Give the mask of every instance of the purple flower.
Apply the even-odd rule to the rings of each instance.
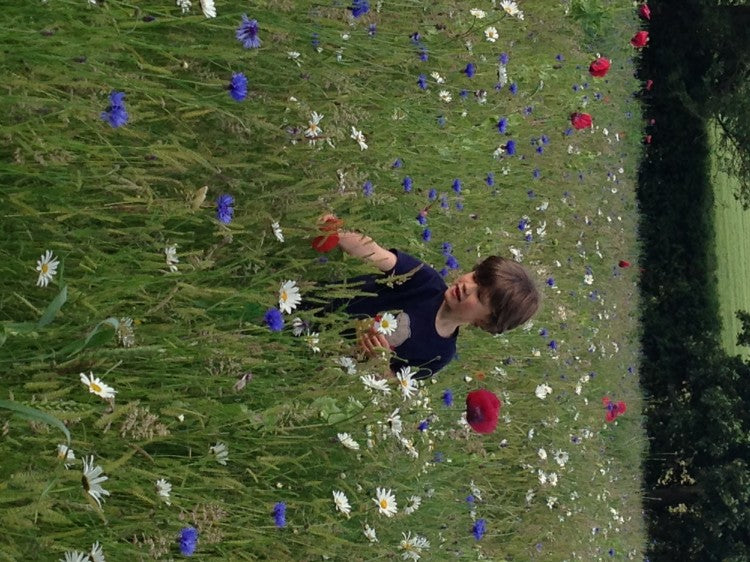
[[[534,179],[539,179],[541,176],[541,171],[537,168],[535,168],[533,172],[533,175]]]
[[[506,132],[507,128],[507,118],[503,117],[498,121],[497,126],[499,133],[503,134]]]
[[[101,118],[109,123],[114,129],[124,125],[128,122],[129,116],[124,105],[125,92],[120,92],[112,91],[110,95],[110,104],[106,110],[100,114]]]
[[[402,167],[403,163],[401,159],[399,158],[398,158],[392,163],[391,167],[395,169],[400,168]]]
[[[472,63],[468,63],[465,68],[463,72],[467,75],[468,78],[472,78],[475,74],[476,70],[476,66]]]
[[[460,179],[456,178],[458,179],[454,179],[452,186],[453,190],[457,193],[461,193],[462,186],[461,183]]]
[[[405,192],[407,192],[407,193],[412,191],[413,184],[413,180],[408,176],[406,176],[402,182],[403,187]]]
[[[551,287],[554,287],[555,283],[555,281],[553,277],[549,277],[546,281],[546,284]]]
[[[257,20],[253,19],[253,20],[248,19],[247,14],[242,14],[242,21],[236,31],[236,38],[242,43],[245,48],[259,48],[261,45],[261,41],[258,37],[259,26]]]
[[[429,61],[429,57],[427,49],[423,46],[420,50],[420,54],[419,55],[420,61],[425,62]]]
[[[486,532],[486,519],[477,519],[472,528],[472,533],[477,541],[481,540]]]
[[[365,14],[369,12],[370,8],[368,0],[353,0],[350,9],[354,18],[358,18]]]
[[[459,96],[463,99],[464,99],[468,98],[469,92],[465,89],[463,89],[459,92]]]
[[[538,154],[542,154],[544,151],[544,150],[543,146],[539,145],[541,146],[537,146],[536,151]]]
[[[560,62],[564,61],[564,58],[562,54],[557,54],[556,57],[555,57],[558,62]]]
[[[230,96],[235,100],[239,102],[245,99],[247,95],[247,87],[248,81],[243,73],[233,73],[232,78],[230,82],[229,89]]]
[[[417,83],[420,89],[426,90],[428,86],[427,85],[427,80],[426,75],[422,74],[420,74],[418,78]]]
[[[274,505],[273,514],[275,523],[278,528],[284,528],[286,525],[286,504],[283,502],[278,502]]]
[[[216,216],[219,221],[225,224],[231,223],[234,213],[234,209],[232,206],[234,203],[234,197],[228,194],[222,194],[217,198],[216,203],[217,210],[216,211]]]
[[[457,200],[455,204],[456,209],[460,211],[461,210],[463,210],[464,206],[462,201],[461,200]]]
[[[490,187],[494,186],[494,175],[491,171],[490,173],[488,173],[485,180],[487,185]]]
[[[513,156],[516,152],[516,146],[515,141],[511,140],[510,140],[506,143],[505,147],[507,154]]]
[[[417,44],[419,44],[421,40],[421,36],[418,32],[414,32],[414,33],[410,35],[411,42],[416,45]]]
[[[372,182],[368,180],[363,185],[362,190],[363,188],[363,193],[365,197],[370,197],[372,194],[373,190],[373,186]]]
[[[281,311],[276,308],[272,308],[268,309],[264,316],[264,320],[267,326],[271,331],[275,332],[279,332],[283,329],[284,325],[284,320]]]
[[[377,24],[373,23],[369,25],[368,29],[368,33],[370,37],[374,37],[376,33],[376,25]]]
[[[427,219],[425,215],[423,213],[419,213],[416,218],[416,219],[420,225],[424,225],[427,224]]]
[[[449,242],[444,242],[442,245],[442,252],[443,256],[447,256],[451,255],[452,251],[452,244]]]
[[[192,556],[196,549],[198,537],[198,531],[192,527],[185,527],[180,531],[179,544],[181,552],[184,556]]]
[[[546,328],[543,328],[539,330],[539,335],[542,337],[546,337],[548,334],[548,332]]]
[[[470,504],[472,504],[475,502],[475,498],[473,495],[469,494],[465,499],[466,502]]]
[[[439,273],[441,277],[445,278],[448,276],[448,272],[447,268],[443,267],[439,272]]]
[[[443,194],[440,199],[441,201],[441,208],[445,209],[449,208],[449,204],[447,195]]]
[[[500,63],[504,65],[507,65],[509,60],[509,57],[507,53],[504,52],[500,54],[499,59]]]
[[[431,231],[429,228],[425,228],[422,233],[422,238],[425,242],[429,242],[431,239]]]
[[[451,390],[447,389],[443,392],[442,396],[442,400],[445,406],[449,407],[452,406],[453,402],[453,394]]]
[[[532,106],[528,106],[522,111],[524,111],[524,115],[528,116],[528,115],[532,114],[533,110],[533,108]]]
[[[459,268],[459,264],[457,260],[454,256],[451,255],[447,257],[445,264],[449,269],[454,269],[454,270]]]
[[[528,225],[528,220],[523,218],[519,221],[518,225],[518,229],[521,231],[525,230]]]
[[[549,144],[550,140],[548,136],[544,135],[541,136],[541,141],[543,145],[545,145]]]
[[[515,82],[510,85],[509,90],[511,93],[511,94],[515,95],[517,93],[518,87],[516,83]]]
[[[418,426],[418,430],[422,432],[426,431],[429,427],[429,420],[422,420]]]
[[[447,121],[445,117],[442,115],[441,115],[437,117],[437,122],[438,124],[441,128],[444,127]]]
[[[552,351],[556,351],[558,347],[557,343],[555,340],[551,340],[548,344],[548,346]]]
[[[431,188],[428,193],[428,198],[431,202],[432,201],[436,200],[438,195],[436,189],[432,188]]]

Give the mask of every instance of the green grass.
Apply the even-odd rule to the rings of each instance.
[[[715,197],[715,219],[718,291],[722,328],[721,339],[723,348],[730,354],[740,354],[744,357],[750,357],[750,350],[746,347],[736,345],[737,335],[741,328],[741,323],[735,316],[736,310],[750,310],[750,283],[746,275],[750,267],[750,215],[733,196],[739,185],[738,180],[721,169],[718,154],[712,154],[712,181]]]
[[[402,533],[420,533],[432,543],[425,559],[580,560],[639,558],[646,544],[641,501],[641,463],[645,446],[638,379],[637,211],[634,194],[642,131],[629,38],[637,27],[630,2],[605,3],[611,19],[593,39],[556,4],[523,2],[523,22],[489,9],[484,21],[473,18],[465,2],[389,2],[356,22],[347,16],[346,3],[247,2],[242,9],[219,2],[217,19],[203,19],[196,1],[189,16],[168,3],[107,1],[102,7],[68,0],[6,8],[0,29],[5,75],[0,102],[0,237],[0,358],[4,398],[30,406],[67,423],[76,457],[68,470],[55,454],[63,435],[54,425],[3,414],[0,480],[0,560],[54,560],[99,540],[110,560],[179,557],[176,535],[189,524],[201,531],[196,558],[236,560],[377,560],[398,557]],[[336,250],[323,260],[309,248],[317,217],[331,211],[386,246],[401,248],[442,269],[441,243],[450,241],[463,270],[484,255],[516,252],[542,285],[546,303],[532,325],[495,338],[469,329],[461,337],[457,359],[424,386],[417,400],[373,396],[335,361],[356,352],[341,333],[351,322],[340,314],[314,319],[310,311],[300,313],[319,333],[319,354],[289,329],[271,334],[262,321],[285,279],[297,280],[307,301],[321,283],[367,270]],[[489,387],[503,398],[503,417],[495,434],[480,437],[459,424],[467,391]],[[109,494],[100,508],[81,489],[81,459],[90,454],[105,472]],[[130,122],[116,130],[100,119],[111,91],[125,91]],[[233,37],[243,11],[260,22],[262,49],[246,51]],[[62,260],[59,272],[48,288],[36,287],[35,261],[49,248]],[[447,197],[448,209],[433,205],[428,216],[433,239],[425,244],[416,216],[432,186]],[[90,371],[118,390],[114,406],[87,392],[78,375]],[[378,514],[372,499],[378,486],[394,490],[401,510],[392,520]],[[229,226],[217,222],[213,202],[223,192],[236,197],[235,218]],[[235,103],[224,89],[234,71],[249,77],[249,99]],[[519,92],[495,91],[498,54],[509,53],[508,73]],[[606,81],[592,80],[586,69],[598,51],[614,60]],[[607,425],[601,400],[604,395],[628,402],[628,414]],[[597,128],[565,135],[571,111],[590,111]],[[302,134],[313,110],[325,116],[321,124],[326,139],[310,146]],[[398,407],[412,452],[387,432],[387,417]],[[349,519],[334,511],[331,490],[344,490],[354,508]],[[124,348],[112,327],[133,318],[135,345]],[[67,297],[50,324],[36,324],[63,286]],[[270,511],[281,500],[287,504],[287,527],[277,530]],[[178,273],[169,273],[163,249],[177,243]],[[155,495],[159,477],[172,483],[171,506]],[[470,532],[475,518],[487,519],[487,535],[477,542]],[[356,453],[338,443],[339,432],[349,432],[362,446]],[[365,133],[369,148],[363,152],[349,136],[353,125]],[[509,138],[517,141],[518,155],[492,156]],[[208,449],[220,441],[230,449],[226,466]],[[417,30],[430,55],[425,63],[409,37]],[[412,495],[422,497],[421,509],[407,516],[403,509]],[[501,39],[495,44],[483,40],[485,26],[496,25]],[[384,364],[359,363],[358,374],[383,372]],[[376,529],[380,542],[372,544],[361,533],[366,523]],[[517,227],[523,216],[530,221],[532,241]],[[540,471],[558,474],[558,484],[540,482]],[[553,389],[544,401],[534,395],[542,382]],[[406,194],[400,184],[407,175],[414,179],[414,192]],[[249,371],[254,376],[240,392],[233,385]],[[456,397],[452,408],[440,402],[448,387]],[[474,489],[483,496],[472,509],[465,499]],[[284,244],[271,233],[274,220],[284,229]],[[510,121],[505,137],[495,128],[500,116]],[[478,65],[474,79],[461,73],[469,61]],[[429,432],[416,431],[419,421],[432,416]],[[428,91],[415,85],[420,73],[428,75]],[[209,186],[206,201],[194,203],[200,187]],[[450,189],[455,177],[464,183],[460,197]],[[556,452],[569,453],[563,467],[552,459]],[[371,198],[361,192],[366,179],[374,184]],[[429,76],[434,70],[447,79],[441,87]],[[438,100],[441,88],[453,95],[450,104]],[[316,32],[321,52],[310,46]],[[619,270],[620,258],[635,264]],[[300,52],[299,66],[287,55]]]

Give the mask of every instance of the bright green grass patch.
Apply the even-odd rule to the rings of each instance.
[[[750,310],[750,279],[747,274],[750,270],[750,212],[743,210],[741,204],[733,197],[739,185],[738,179],[727,173],[721,168],[717,154],[712,154],[712,184],[714,188],[715,232],[716,239],[715,244],[720,312],[722,327],[721,339],[723,348],[730,354],[739,354],[750,358],[750,351],[747,347],[736,345],[737,335],[742,327],[741,322],[735,316],[736,310]]]

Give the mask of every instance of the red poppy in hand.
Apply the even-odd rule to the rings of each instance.
[[[643,4],[639,6],[639,8],[638,12],[641,17],[646,20],[650,20],[651,14],[648,4]]]
[[[649,39],[649,35],[648,31],[638,31],[632,38],[630,42],[632,46],[638,48],[642,48],[648,43]]]
[[[497,425],[499,412],[502,405],[498,397],[493,393],[485,389],[481,389],[470,392],[467,396],[466,401],[466,414],[469,425],[478,433],[492,433],[495,429]]]
[[[605,418],[606,422],[611,422],[615,420],[618,416],[626,412],[627,408],[625,402],[620,401],[616,403],[611,401],[610,398],[605,396],[602,400],[602,402],[605,407],[607,411]]]
[[[334,217],[328,217],[319,227],[320,230],[329,234],[318,236],[312,240],[311,245],[313,249],[321,253],[327,253],[337,246],[339,242],[338,229],[343,225],[343,221]]]
[[[609,71],[611,64],[607,58],[601,57],[591,63],[589,69],[590,74],[595,77],[604,77]]]
[[[588,128],[592,126],[592,119],[590,115],[585,113],[575,112],[570,117],[572,126],[577,129],[583,129]]]

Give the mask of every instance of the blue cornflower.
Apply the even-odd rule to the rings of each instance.
[[[427,80],[426,75],[422,74],[420,74],[418,78],[417,83],[420,89],[426,90],[428,86],[427,85]]]
[[[511,93],[511,94],[515,95],[517,93],[518,87],[516,83],[515,82],[510,85],[509,90]]]
[[[534,179],[539,179],[541,176],[541,171],[537,168],[536,167],[533,171],[533,175]]]
[[[472,63],[468,63],[465,68],[463,72],[467,75],[468,78],[472,78],[475,74],[476,70],[476,66]]]
[[[242,43],[245,48],[259,48],[261,45],[261,41],[258,37],[259,28],[257,20],[253,19],[252,20],[248,19],[247,14],[242,14],[242,21],[236,31],[236,38]]]
[[[533,238],[533,237],[531,232],[527,232],[524,238],[526,242],[532,242]]]
[[[568,127],[564,132],[565,137],[566,136],[570,136],[574,131],[572,127]]]
[[[403,165],[402,159],[398,158],[392,163],[391,167],[395,169],[401,168]]]
[[[234,199],[232,195],[226,194],[221,194],[216,201],[216,216],[219,221],[225,224],[231,223],[234,213],[234,209],[232,206],[234,203]]]
[[[414,33],[410,35],[411,42],[416,45],[417,44],[419,44],[421,40],[421,36],[418,32],[414,32]]]
[[[552,351],[556,351],[558,347],[557,343],[555,340],[551,340],[548,344],[548,346]]]
[[[543,146],[539,145],[541,146],[537,146],[537,148],[535,149],[538,154],[543,154],[544,150]]]
[[[551,287],[554,287],[555,283],[555,281],[553,277],[549,277],[546,281],[546,284]]]
[[[448,275],[448,269],[444,267],[439,272],[439,273],[442,278],[446,278]]]
[[[519,221],[518,225],[518,229],[521,231],[525,230],[528,225],[528,220],[523,218]]]
[[[463,99],[469,98],[468,97],[469,93],[466,89],[462,89],[459,94],[459,96]]]
[[[429,61],[429,57],[427,49],[423,46],[420,50],[420,54],[419,55],[420,61],[425,62]]]
[[[562,54],[557,54],[556,57],[555,57],[558,62],[560,62],[564,61],[564,58]]]
[[[530,115],[533,111],[533,107],[531,106],[526,106],[523,111],[526,116]]]
[[[278,502],[274,505],[273,514],[275,523],[278,528],[284,528],[286,525],[286,504],[283,502]]]
[[[594,98],[595,100],[600,101],[603,97],[603,96],[600,92],[596,92],[598,93],[595,93]]]
[[[457,200],[455,204],[456,209],[460,211],[461,210],[463,210],[464,206],[462,201],[461,200]]]
[[[431,188],[428,193],[428,199],[431,201],[433,201],[437,199],[438,194],[436,190],[437,189]]]
[[[101,113],[101,118],[109,123],[114,129],[124,125],[128,122],[129,116],[125,108],[124,103],[125,92],[120,92],[112,91],[110,95],[110,104],[106,110]]]
[[[453,402],[453,394],[451,390],[447,389],[443,392],[442,396],[442,400],[445,406],[449,407],[452,406]]]
[[[490,173],[488,173],[485,180],[487,185],[490,187],[494,186],[494,175],[491,171]]]
[[[313,32],[311,36],[311,44],[313,48],[317,50],[319,48],[320,42],[319,35],[317,32]]]
[[[422,238],[425,242],[429,242],[431,239],[431,231],[429,228],[425,228],[422,233]]]
[[[445,117],[442,115],[441,115],[437,117],[437,122],[438,124],[441,128],[444,127],[447,121]]]
[[[370,8],[368,0],[352,0],[352,6],[348,9],[350,9],[354,18],[358,18],[365,14],[369,12]]]
[[[440,200],[441,208],[445,209],[449,209],[449,204],[447,195],[443,194],[442,196],[441,194]]]
[[[543,328],[539,330],[539,335],[542,337],[546,337],[548,334],[548,332],[546,328]]]
[[[499,133],[503,134],[506,132],[508,123],[507,118],[503,117],[498,121],[497,126]]]
[[[369,25],[368,29],[368,33],[370,37],[374,37],[376,33],[376,25],[377,24],[373,23]]]
[[[427,223],[427,219],[425,215],[421,213],[419,213],[416,218],[419,224],[422,225],[426,225]]]
[[[365,197],[370,197],[372,194],[373,190],[373,186],[372,182],[368,180],[363,185],[362,190],[363,188],[363,193]]]
[[[462,185],[460,179],[457,178],[453,180],[452,186],[453,190],[457,193],[461,193]]]
[[[507,53],[504,52],[500,54],[499,59],[500,63],[504,65],[507,65],[509,61],[509,57]]]
[[[486,519],[477,519],[472,528],[472,533],[477,541],[481,540],[486,532]]]
[[[466,502],[470,504],[473,504],[475,501],[475,497],[471,494],[469,494],[465,499]]]
[[[534,199],[536,196],[534,190],[528,190],[527,193],[527,197],[530,199]]]
[[[272,308],[268,309],[264,316],[264,320],[269,329],[274,332],[279,332],[283,329],[284,325],[284,320],[281,311],[276,308]]]
[[[506,143],[505,148],[508,155],[514,155],[516,152],[516,146],[515,141],[511,140],[510,140]]]
[[[233,73],[229,88],[229,92],[232,98],[237,101],[241,101],[245,99],[247,95],[247,87],[248,81],[243,73]]]
[[[405,192],[412,192],[413,182],[412,177],[406,176],[402,182],[403,187]]]
[[[572,90],[575,92],[577,92],[579,88],[580,87],[576,84],[575,83],[572,87]]]
[[[418,426],[418,430],[422,432],[426,431],[429,427],[429,420],[422,420]]]
[[[549,144],[550,140],[548,136],[544,135],[541,136],[541,141],[543,145],[545,145]]]
[[[451,255],[452,251],[452,244],[449,242],[444,242],[442,245],[442,252],[443,256],[447,256]]]
[[[193,527],[185,527],[180,531],[179,544],[181,552],[184,556],[192,556],[196,549],[198,537],[198,531]]]
[[[447,267],[454,270],[459,268],[459,264],[457,260],[454,256],[451,255],[447,257],[445,264]]]
[[[615,550],[612,548],[610,548],[608,552],[608,554],[612,557],[616,556],[615,555]]]

